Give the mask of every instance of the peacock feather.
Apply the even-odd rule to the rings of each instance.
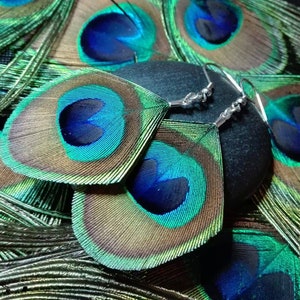
[[[38,71],[49,52],[57,37],[57,34],[64,26],[71,9],[74,1],[63,2],[59,0],[53,1],[47,1],[39,0],[37,1],[2,1],[4,6],[4,16],[8,17],[0,20],[4,22],[1,28],[6,28],[4,37],[0,36],[0,52],[2,48],[1,44],[5,47],[13,41],[20,39],[25,39],[20,43],[22,47],[18,46],[10,55],[8,63],[1,66],[1,70],[0,75],[3,80],[0,85],[0,89],[6,92],[1,98],[0,107],[0,111],[6,108],[13,103],[19,100],[19,97],[31,82],[34,76]],[[42,35],[43,37],[42,42],[34,53],[30,49],[35,39]],[[31,37],[30,34],[33,29],[37,29]],[[42,23],[40,30],[35,28]],[[29,34],[25,38],[23,34]],[[9,37],[5,37],[8,33]]]
[[[272,137],[273,146],[272,148],[274,159],[272,172],[270,175],[272,181],[263,184],[256,197],[255,201],[262,212],[288,242],[295,251],[300,255],[300,221],[299,217],[300,209],[300,156],[299,140],[300,136],[299,116],[300,96],[300,80],[299,76],[264,76],[264,81],[256,77],[251,77],[252,81],[256,82],[257,86],[263,90],[263,99]]]
[[[68,77],[60,78],[24,99],[15,110],[7,122],[3,132],[4,143],[2,159],[16,171],[37,178],[42,178],[48,180],[78,184],[112,183],[121,180],[140,154],[152,133],[156,128],[169,106],[167,102],[152,93],[126,81],[107,73],[91,70],[86,70],[75,73]],[[37,130],[32,125],[37,123],[45,125]],[[31,148],[31,154],[22,149]],[[31,155],[35,157],[34,162]]]
[[[0,299],[160,299],[299,299],[300,212],[299,155],[299,41],[300,7],[297,0],[181,0],[177,1],[143,0],[68,1],[56,0],[0,0],[0,98],[1,124],[5,123],[1,141],[0,188]],[[257,118],[253,119],[253,127],[243,121],[253,116],[252,109],[246,109],[240,122],[229,122],[220,132],[204,118],[206,125],[199,124],[198,114],[217,109],[216,100],[229,98],[223,84],[214,85],[214,97],[198,111],[179,110],[173,114],[166,113],[170,105],[160,97],[130,81],[100,71],[112,71],[142,62],[173,60],[199,64],[215,62],[235,77],[247,77],[261,94],[268,121],[274,162],[262,184],[255,167],[252,175],[239,182],[227,164],[229,153],[237,171],[247,168],[247,143],[239,142],[246,147],[235,149],[244,125],[249,127],[249,138],[256,130]],[[138,75],[149,91],[152,85],[173,85],[169,100],[180,98],[191,80],[184,72],[162,77],[158,67],[149,73],[157,80],[148,79],[146,70]],[[111,153],[95,150],[103,129],[99,124],[104,107],[110,107],[103,117],[113,144]],[[240,206],[228,207],[231,190],[239,186],[246,189],[253,176],[260,182],[247,195],[255,194],[248,200],[243,192],[236,199]],[[99,155],[108,156],[112,164],[116,163],[115,171],[97,176]],[[231,144],[223,143],[231,129],[234,133]],[[269,139],[257,153],[268,152]],[[114,155],[120,148],[127,156],[119,155],[114,161]],[[262,164],[258,157],[253,155],[252,164]],[[175,116],[176,121],[161,120],[166,116]],[[136,101],[135,109],[131,109],[131,101]],[[235,184],[227,180],[231,175]],[[68,171],[65,167],[74,164]]]
[[[153,269],[140,272],[144,280],[150,284],[155,284],[167,288],[177,287],[176,290],[184,293],[194,299],[247,299],[255,297],[259,299],[299,299],[299,279],[298,274],[300,265],[298,257],[286,244],[268,222],[254,206],[249,204],[240,211],[225,215],[223,231],[219,235],[197,250],[174,261]]]
[[[122,0],[114,1],[89,1],[77,1],[64,31],[50,53],[50,61],[54,64],[58,64],[67,68],[78,68],[90,66],[104,70],[111,71],[129,64],[151,60],[157,60],[176,59],[175,53],[167,35],[164,26],[163,20],[160,13],[161,9],[161,0],[141,1],[126,1]],[[43,42],[38,40],[34,46],[36,47]]]
[[[212,124],[197,124],[177,122],[164,120],[141,163],[134,172],[129,176],[125,186],[92,187],[87,190],[75,193],[72,207],[72,218],[75,234],[86,251],[101,263],[111,268],[124,269],[141,269],[153,267],[175,258],[198,247],[221,230],[223,215],[223,183],[222,160],[217,127]]]
[[[229,69],[233,72],[256,73],[276,73],[282,71],[287,63],[287,49],[281,31],[279,30],[280,24],[278,18],[274,18],[270,15],[263,14],[257,6],[249,6],[246,1],[230,1],[226,0],[214,1],[195,1],[185,0],[179,1],[175,0],[164,3],[164,11],[168,32],[182,57],[189,62],[199,64],[206,62],[214,62],[223,66]]]

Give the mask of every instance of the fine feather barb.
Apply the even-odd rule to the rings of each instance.
[[[0,162],[0,195],[2,206],[1,218],[12,220],[13,219],[17,222],[22,223],[28,221],[19,219],[23,213],[29,214],[34,218],[35,222],[41,222],[40,225],[57,225],[61,223],[61,221],[69,218],[66,208],[72,196],[73,192],[71,188],[64,184],[60,184],[43,181],[36,179],[29,178],[25,176],[15,173]],[[10,212],[7,211],[10,206]]]
[[[240,0],[247,5],[261,12],[262,15],[266,15],[270,16],[278,22],[278,28],[284,35],[287,39],[291,46],[289,50],[290,52],[290,56],[288,61],[288,65],[287,69],[285,73],[293,73],[297,74],[298,72],[300,60],[299,43],[299,31],[300,9],[299,5],[294,4],[288,1],[281,1],[279,2],[275,0],[267,1],[259,1],[259,2],[251,0]],[[291,54],[294,53],[294,56]]]
[[[51,250],[50,253],[39,253],[27,258],[21,260],[13,265],[9,262],[5,262],[0,263],[1,267],[7,266],[1,273],[0,277],[1,287],[0,291],[3,298],[6,295],[13,297],[42,295],[47,296],[52,295],[65,295],[66,298],[79,296],[84,297],[101,297],[105,295],[111,299],[115,296],[124,297],[131,299],[188,299],[190,298],[177,292],[144,283],[134,276],[129,276],[123,273],[111,272],[105,269],[98,264],[85,257],[80,249],[70,245],[68,250],[61,251],[58,254],[56,249]]]
[[[22,39],[26,39],[26,35],[30,33],[41,25],[45,21],[54,16],[54,14],[57,9],[61,4],[62,0],[38,0],[36,1],[30,1],[33,2],[26,5],[17,1],[10,1],[12,6],[6,6],[6,4],[1,3],[0,10],[0,23],[2,29],[0,33],[0,51],[1,51],[13,43],[17,40]]]
[[[68,18],[71,9],[74,1],[63,3],[53,12],[55,13],[53,17],[47,20],[44,25],[41,29],[40,36],[46,32],[45,37],[41,45],[37,50],[31,57],[26,66],[15,82],[12,85],[10,89],[0,100],[0,111],[1,111],[12,103],[17,100],[39,69],[42,63],[46,57],[58,36],[57,33],[60,32]],[[26,48],[25,51],[20,54],[16,56],[16,58],[9,63],[6,68],[2,71],[0,76],[5,76],[6,73],[10,71],[15,64],[19,64],[22,59],[26,58],[27,54]],[[25,47],[29,48],[30,44]]]
[[[300,217],[300,195],[298,191],[286,185],[277,177],[274,175],[270,186],[262,185],[258,192],[255,195],[253,199],[258,208],[279,233],[289,244],[294,251],[300,256]]]

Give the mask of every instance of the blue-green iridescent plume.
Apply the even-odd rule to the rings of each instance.
[[[59,0],[49,1],[38,0],[36,1],[27,1],[25,4],[24,1],[4,1],[0,3],[0,12],[1,16],[0,21],[1,28],[7,28],[0,33],[0,52],[7,44],[16,43],[2,56],[4,59],[4,63],[0,65],[0,75],[1,79],[0,86],[1,93],[0,100],[0,112],[20,99],[28,87],[34,85],[33,81],[42,64],[46,58],[58,36],[58,32],[62,30],[68,18],[74,2],[74,0],[64,2]],[[33,52],[31,48],[38,37],[42,41]],[[24,37],[25,33],[28,36]]]
[[[79,245],[68,220],[69,215],[64,211],[68,205],[70,188],[64,185],[46,182],[13,173],[7,167],[0,165],[0,299],[60,299],[116,298],[121,299],[224,299],[232,298],[283,299],[299,299],[299,258],[292,251],[300,255],[300,232],[299,135],[299,76],[266,76],[261,73],[298,73],[300,61],[299,32],[300,9],[297,0],[257,0],[127,1],[79,1],[53,0],[0,0],[0,26],[0,47],[1,55],[0,76],[1,110],[28,95],[27,99],[45,92],[44,88],[30,95],[32,90],[56,77],[82,67],[91,66],[112,71],[124,65],[146,60],[174,59],[197,63],[216,61],[232,73],[257,73],[261,75],[250,78],[263,94],[264,105],[272,127],[274,164],[269,181],[265,181],[252,199],[260,211],[249,215],[237,225],[236,219],[225,215],[225,231],[206,243],[206,235],[194,229],[200,240],[188,242],[188,246],[205,243],[197,250],[149,270],[129,273],[111,270],[92,260]],[[180,204],[180,196],[187,192],[187,182],[182,175],[193,181],[193,174],[186,172],[185,165],[180,165],[180,177],[166,180],[159,174],[160,170],[172,175],[164,164],[159,166],[149,157],[136,166],[139,176],[127,175],[125,187],[121,184],[101,188],[101,192],[115,189],[116,195],[105,195],[113,199],[120,195],[124,198],[118,202],[119,217],[106,235],[108,247],[114,248],[112,236],[116,225],[123,226],[124,214],[128,212],[127,200],[142,212],[145,219],[153,217],[156,226],[174,227],[168,241],[174,238],[173,232],[190,224],[197,218],[194,211]],[[59,166],[61,157],[55,154],[57,144],[63,147],[62,153],[67,153],[69,144],[78,149],[82,143],[88,143],[101,134],[91,117],[86,127],[83,119],[98,109],[93,99],[76,100],[54,114],[56,140],[46,141],[45,137],[36,139],[37,149],[41,144],[53,147],[49,157],[44,156],[41,161],[49,160],[49,168],[55,161]],[[91,207],[105,208],[92,197],[100,188],[88,187],[85,194],[77,190],[74,202],[89,211],[96,224],[101,222]],[[125,224],[133,227],[128,245],[135,250],[140,246],[141,257],[147,250],[143,243],[136,245],[136,231],[141,230],[141,240],[147,231],[143,231],[144,220],[136,225],[135,215]],[[31,110],[32,129],[44,128],[49,106],[45,105],[45,113],[38,110]],[[135,261],[128,267],[135,269],[157,265],[155,259],[143,256],[139,262]],[[159,142],[153,142],[149,154],[166,148],[171,154],[167,159],[176,159],[177,153]],[[102,41],[109,41],[105,47],[91,39],[91,30],[96,29]],[[12,147],[31,161],[36,157],[23,149],[33,146],[29,143],[23,148]],[[261,215],[265,216],[285,240],[280,239],[277,232],[270,230],[267,222]],[[164,262],[182,254],[175,249],[168,258],[162,256]],[[109,211],[100,211],[99,215],[114,216],[116,211],[111,207]],[[46,167],[45,172],[54,180],[65,181],[64,175],[51,176]],[[221,215],[222,204],[217,208],[214,201],[211,205],[211,210]],[[92,254],[96,247],[90,240],[84,245]],[[182,223],[163,217],[171,211]],[[117,249],[123,260],[122,269],[127,267],[123,249]],[[214,235],[219,227],[211,226],[207,235]],[[82,113],[81,104],[88,105],[92,110]],[[82,199],[89,196],[93,200],[90,207]],[[19,135],[27,134],[20,122]],[[83,129],[92,133],[81,139]],[[180,182],[180,191],[172,187],[175,182]],[[173,201],[154,201],[170,196]],[[40,170],[29,175],[41,178]],[[133,94],[145,95],[138,87]],[[81,223],[73,216],[74,228]],[[222,237],[228,234],[227,244],[222,243]],[[28,174],[26,168],[20,167],[19,172]],[[72,158],[83,158],[75,151]],[[204,223],[210,214],[203,212]],[[70,120],[76,115],[76,127]],[[72,182],[83,182],[72,176]],[[193,208],[203,204],[192,202]],[[150,233],[144,240],[149,241],[152,237]],[[208,152],[215,152],[215,144]],[[178,213],[187,210],[183,217]],[[207,191],[202,186],[200,194]],[[137,154],[133,160],[142,158]],[[257,220],[258,225],[248,221]],[[96,234],[100,226],[91,233]],[[122,234],[126,236],[125,225]]]
[[[0,224],[0,241],[2,249],[13,250],[20,248],[18,260],[15,256],[0,257],[0,299],[24,299],[39,300],[44,298],[53,300],[62,299],[72,300],[77,299],[120,299],[163,300],[167,299],[184,300],[191,298],[173,289],[168,289],[144,282],[140,276],[123,272],[113,272],[89,258],[81,248],[72,232],[71,226],[66,224],[59,227],[32,226],[30,227],[11,224]]]
[[[16,172],[39,179],[77,184],[106,184],[120,181],[136,161],[164,116],[169,106],[166,101],[139,86],[107,73],[93,70],[81,70],[69,76],[60,78],[43,87],[26,98],[18,105],[6,123],[3,132],[2,160]]]
[[[287,17],[285,25],[290,24],[291,31],[296,31],[298,27],[298,23],[294,21],[289,23],[289,19],[294,20],[298,15],[298,8],[293,15],[293,10],[284,11],[284,7],[287,8],[288,4],[280,4],[281,8],[281,16],[267,13],[268,9],[264,5],[270,2],[275,6],[275,1],[259,1],[261,5],[256,5],[257,1],[233,0],[174,0],[163,3],[163,11],[168,33],[176,47],[179,54],[183,59],[191,63],[200,64],[206,62],[213,62],[221,65],[226,68],[231,72],[238,73],[256,73],[260,74],[265,73],[269,74],[282,72],[288,63],[288,56],[287,47],[282,29],[283,25],[281,20]]]
[[[299,1],[297,0],[278,1],[274,0],[254,1],[256,0],[240,0],[246,5],[252,8],[252,9],[260,11],[262,16],[268,17],[272,19],[277,20],[278,28],[283,34],[288,48],[289,59],[287,68],[289,69],[284,73],[290,73],[299,74],[300,53],[299,42],[299,34],[300,10]]]
[[[295,251],[300,255],[300,180],[300,112],[300,77],[296,75],[279,75],[268,76],[252,76],[248,78],[262,91],[262,98],[270,129],[270,133],[272,138],[272,149],[274,160],[270,183],[264,183],[259,190],[255,198],[255,202],[261,211],[288,242]]]
[[[44,242],[39,241],[41,237],[28,237],[35,231],[34,227],[53,228],[69,220],[70,216],[68,211],[73,192],[71,188],[65,184],[48,182],[31,178],[15,173],[7,167],[0,161],[0,228],[1,234],[0,261],[5,260],[12,260],[23,257],[43,248],[46,250],[47,246],[45,241],[49,241],[47,236]],[[58,238],[55,248],[60,244],[64,245],[68,242]],[[10,242],[15,241],[14,245]]]
[[[72,189],[67,185],[38,180],[14,173],[1,163],[0,165],[1,169],[0,174],[1,183],[0,188],[0,218],[6,221],[19,223],[25,225],[42,225],[55,226],[60,224],[64,220],[70,219],[69,218],[68,214],[64,212],[68,210],[71,197],[73,193]],[[24,215],[33,216],[28,219],[20,221],[20,209],[24,210],[23,217]]]
[[[126,65],[142,61],[176,59],[173,47],[166,33],[161,14],[161,0],[143,1],[69,1],[63,1],[59,0],[56,11],[45,20],[39,31],[32,34],[32,39],[24,39],[22,45],[14,45],[13,51],[3,54],[3,60],[9,62],[0,66],[0,73],[1,77],[0,88],[4,92],[0,104],[0,109],[3,109],[26,95],[36,87],[51,80],[58,75],[68,74],[72,70],[90,66],[111,71]]]
[[[86,1],[77,1],[64,31],[59,37],[59,41],[55,46],[50,55],[51,62],[55,64],[59,64],[63,67],[74,69],[82,67],[95,67],[104,70],[111,71],[129,64],[151,60],[166,60],[175,58],[175,53],[167,35],[165,30],[161,13],[161,0],[142,0],[126,1],[122,0],[114,1],[98,1],[88,0]]]
[[[15,173],[3,164],[0,159],[0,227],[2,242],[0,252],[0,260],[16,259],[34,251],[37,247],[43,247],[41,242],[31,248],[34,238],[29,242],[25,242],[28,240],[28,232],[35,226],[42,226],[49,228],[61,224],[70,218],[68,211],[73,192],[71,188],[65,184],[49,182],[31,178]],[[8,239],[7,243],[14,239],[17,241],[15,245],[10,247],[5,247],[2,241]],[[27,233],[22,232],[22,237],[15,237],[19,234],[19,230],[22,226],[27,229]]]
[[[137,270],[154,267],[189,252],[203,244],[221,230],[223,217],[223,173],[221,152],[218,129],[214,124],[205,124],[187,123],[165,120],[162,124],[140,164],[128,177],[125,185],[95,186],[75,193],[72,206],[72,221],[75,234],[85,250],[100,263],[112,268],[127,270]]]
[[[270,183],[263,184],[253,198],[253,201],[268,220],[276,229],[279,233],[288,243],[293,250],[300,256],[300,215],[300,192],[298,188],[291,185],[291,180],[287,184],[285,181],[288,175],[293,176],[297,176],[297,174],[293,174],[293,172],[289,172],[284,171],[276,164],[274,169],[275,173],[272,177]],[[293,177],[290,178],[293,182]],[[283,180],[281,177],[283,174]],[[299,185],[299,180],[297,179]]]
[[[53,0],[55,1],[47,0],[0,0],[0,16],[1,14],[0,23],[1,28],[0,39],[0,51],[21,38],[30,33],[39,26],[53,17],[55,13],[61,4],[62,0]]]
[[[300,262],[297,256],[283,243],[272,234],[265,231],[244,227],[246,228],[233,228],[231,235],[227,231],[227,239],[225,231],[223,234],[223,241],[215,243],[215,249],[212,247],[205,249],[199,255],[198,260],[188,260],[191,273],[197,281],[199,277],[199,270],[203,274],[202,281],[202,286],[211,299],[283,299],[295,300],[299,294],[299,283]],[[216,257],[214,262],[206,260],[213,253]],[[206,251],[211,251],[209,256]],[[220,254],[220,247],[222,251]]]
[[[69,225],[64,225],[58,228],[32,227],[30,231],[24,226],[13,226],[5,228],[5,235],[1,235],[1,244],[3,248],[13,248],[17,245],[38,250],[35,254],[23,254],[23,258],[15,260],[11,258],[2,259],[0,263],[0,294],[2,299],[18,299],[25,297],[32,299],[39,299],[43,296],[49,299],[56,299],[60,297],[67,299],[73,299],[79,297],[86,299],[93,297],[106,298],[147,299],[225,299],[229,296],[265,299],[299,299],[299,259],[274,232],[270,231],[270,226],[255,212],[245,215],[240,213],[239,217],[228,218],[225,222],[228,226],[226,230],[204,246],[191,253],[153,269],[136,272],[129,272],[112,271],[91,260],[78,245]]]
[[[170,289],[176,286],[175,290],[182,292],[194,299],[288,299],[292,300],[299,299],[300,287],[299,283],[300,261],[297,255],[292,251],[252,203],[244,210],[225,215],[223,230],[219,235],[195,251],[154,269],[141,271],[139,274],[146,282]]]

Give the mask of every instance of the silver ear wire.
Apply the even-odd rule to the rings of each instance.
[[[206,63],[206,66],[211,66],[219,70],[219,74],[220,72],[222,76],[226,78],[229,82],[236,90],[242,94],[243,94],[243,92],[242,88],[235,79],[220,66],[218,64],[212,63]],[[212,70],[214,71],[213,68]]]
[[[246,106],[248,100],[247,97],[243,96],[241,97],[240,97],[235,101],[221,113],[214,123],[217,127],[219,127],[225,123],[225,122],[231,118],[234,113],[239,112],[242,110],[242,107]]]
[[[221,67],[218,65],[214,63],[207,63],[206,66],[211,66],[218,69],[222,76],[226,78],[229,82],[241,95],[238,99],[237,99],[228,107],[223,111],[215,121],[214,124],[218,127],[222,126],[225,122],[231,118],[233,114],[241,111],[242,107],[246,106],[246,105],[248,101],[247,95],[244,93],[243,89],[234,78]]]
[[[210,96],[212,95],[214,86],[207,72],[206,65],[206,63],[203,67],[203,71],[208,83],[206,87],[204,88],[199,92],[191,92],[187,94],[184,98],[172,101],[168,101],[171,108],[179,107],[184,108],[192,108],[197,104],[205,103]]]
[[[217,66],[226,77],[229,81],[237,90],[237,91],[241,93],[241,95],[236,101],[232,102],[231,106],[230,106],[223,111],[214,123],[217,127],[219,127],[232,117],[231,116],[236,112],[240,112],[242,107],[246,105],[248,101],[249,101],[253,102],[251,98],[246,93],[243,85],[245,82],[250,85],[255,94],[256,102],[260,109],[260,114],[263,121],[267,124],[268,124],[268,120],[263,106],[261,98],[257,90],[251,81],[246,78],[242,78],[239,83],[228,73],[220,68],[221,67]]]

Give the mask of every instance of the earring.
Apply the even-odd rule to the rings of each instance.
[[[236,113],[241,111],[248,101],[247,96],[243,94],[212,123],[206,124],[167,120],[163,121],[155,137],[142,160],[128,176],[126,182],[118,185],[98,186],[85,187],[75,192],[72,207],[72,221],[75,234],[83,248],[96,260],[111,268],[126,270],[137,270],[154,267],[187,253],[202,245],[210,238],[218,233],[222,229],[224,197],[222,156],[218,129]]]
[[[272,156],[268,130],[257,111],[253,105],[248,105],[242,114],[236,114],[233,121],[229,121],[220,128],[220,138],[222,149],[224,176],[224,190],[226,201],[226,209],[234,209],[242,205],[258,188],[268,172]],[[157,94],[163,98],[169,100],[185,97],[184,91],[198,91],[199,82],[206,81],[201,67],[185,63],[171,62],[147,62],[126,67],[116,73],[120,76],[137,84]],[[218,117],[225,107],[230,106],[233,100],[239,97],[240,93],[227,79],[227,78],[220,70],[209,65],[206,65],[206,69],[215,87],[212,97],[199,109],[192,109],[188,110],[180,109],[169,110],[166,116],[169,119],[197,123],[210,123]]]
[[[76,184],[108,184],[118,182],[124,177],[143,151],[167,112],[173,105],[141,87],[113,75],[97,71],[86,70],[76,72],[71,76],[54,81],[37,92],[33,93],[22,101],[9,118],[3,130],[3,161],[16,172],[39,179]],[[191,94],[176,102],[176,106],[193,107],[193,103],[204,101],[211,95],[213,86],[208,77],[208,87],[199,93]]]

